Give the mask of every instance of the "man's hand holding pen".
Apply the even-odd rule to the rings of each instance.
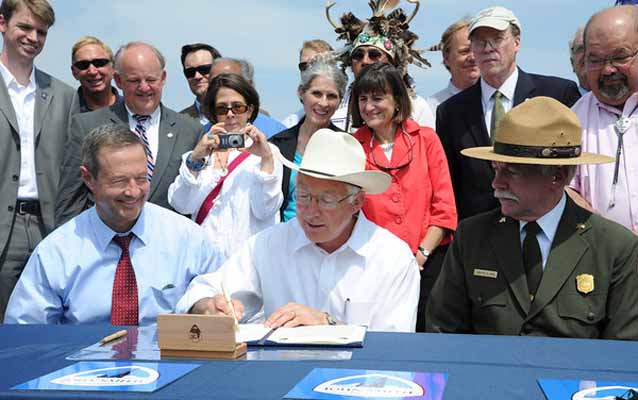
[[[194,304],[190,310],[190,313],[195,314],[222,315],[233,316],[233,312],[229,304],[223,294],[219,294],[211,297],[202,298]],[[244,312],[244,305],[238,300],[232,298],[231,302],[238,320],[242,319]]]

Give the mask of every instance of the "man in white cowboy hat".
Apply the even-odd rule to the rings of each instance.
[[[461,222],[446,257],[441,274],[432,291],[426,312],[427,331],[434,332],[551,336],[565,337],[620,339],[638,339],[638,272],[636,262],[638,255],[638,239],[626,228],[577,206],[565,193],[565,187],[573,176],[577,165],[613,162],[613,158],[581,151],[581,127],[577,117],[570,109],[552,98],[536,97],[514,108],[504,116],[497,128],[494,147],[480,147],[463,150],[465,156],[491,161],[496,173],[492,185],[501,205],[499,209],[477,215]]]
[[[235,312],[248,321],[263,307],[267,325],[274,327],[347,323],[367,325],[371,330],[414,332],[420,280],[417,264],[408,246],[396,236],[368,220],[360,210],[366,194],[376,194],[385,191],[390,183],[390,176],[380,171],[365,171],[365,154],[359,142],[348,134],[321,128],[309,140],[302,163],[298,166],[276,153],[285,165],[297,172],[296,188],[297,218],[270,228],[254,236],[216,272],[194,278],[175,310],[184,313],[232,314],[222,294],[222,284],[232,298]]]

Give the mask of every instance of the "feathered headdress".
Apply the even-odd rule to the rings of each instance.
[[[351,66],[351,52],[358,47],[363,45],[374,46],[389,55],[396,67],[403,71],[406,85],[413,90],[413,81],[406,71],[409,64],[414,64],[422,68],[430,67],[431,65],[422,55],[423,51],[411,48],[419,37],[409,30],[409,24],[418,12],[420,4],[418,0],[406,0],[410,3],[415,4],[415,9],[408,18],[402,8],[396,8],[400,0],[369,0],[368,4],[372,10],[373,14],[368,20],[360,20],[350,12],[344,13],[340,19],[341,24],[337,25],[330,16],[330,8],[337,4],[326,0],[326,17],[337,33],[337,40],[344,40],[348,43],[339,52],[342,61],[345,66]]]

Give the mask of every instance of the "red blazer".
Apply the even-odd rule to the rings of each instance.
[[[383,194],[367,195],[363,207],[363,211],[367,218],[390,231],[405,241],[415,254],[430,225],[455,231],[457,224],[457,215],[453,190],[446,157],[440,141],[434,130],[428,127],[421,127],[411,119],[407,119],[399,127],[395,135],[391,161],[389,163],[383,151],[376,139],[371,143],[372,134],[367,126],[360,128],[354,135],[362,145],[366,154],[366,169],[384,171],[392,175],[392,184]],[[388,170],[381,167],[395,167],[405,165],[401,168]],[[442,242],[444,244],[450,241],[451,235]],[[401,128],[408,134],[402,133]]]

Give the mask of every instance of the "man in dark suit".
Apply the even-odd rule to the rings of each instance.
[[[218,50],[211,46],[203,43],[185,44],[181,51],[181,61],[185,78],[187,79],[190,90],[195,96],[195,102],[181,111],[179,113],[188,115],[200,121],[201,125],[205,126],[210,122],[203,113],[201,108],[207,91],[209,82],[211,77],[210,73],[213,61],[221,56]]]
[[[3,211],[0,215],[0,318],[3,317],[7,302],[31,252],[46,233],[53,229],[54,203],[67,133],[69,115],[74,93],[70,87],[34,67],[34,60],[44,47],[48,30],[54,24],[55,14],[47,0],[18,1],[3,1],[0,7],[0,31],[3,37],[3,48],[0,54],[0,148],[2,152],[0,159],[0,195]]]
[[[140,42],[131,42],[121,47],[115,55],[115,80],[117,85],[123,92],[123,101],[93,112],[75,115],[71,121],[69,140],[66,146],[59,191],[56,204],[55,215],[56,226],[60,225],[92,205],[90,195],[80,176],[80,149],[83,138],[93,129],[104,124],[124,124],[139,135],[146,143],[151,181],[149,201],[164,207],[170,208],[167,198],[168,187],[177,175],[183,153],[193,149],[199,138],[202,128],[196,121],[189,117],[178,114],[160,103],[162,91],[166,80],[165,61],[160,52],[151,45]]]
[[[433,332],[522,335],[617,339],[638,339],[638,238],[622,226],[578,206],[565,194],[565,187],[573,177],[576,165],[614,162],[613,158],[581,151],[581,126],[575,113],[556,100],[546,97],[538,97],[523,103],[504,116],[497,127],[493,147],[480,147],[463,150],[465,156],[491,161],[496,172],[492,185],[501,205],[498,209],[468,218],[460,223],[443,265],[442,272],[433,288],[426,310],[426,330]]]
[[[494,173],[489,162],[461,157],[460,151],[469,147],[489,145],[491,132],[502,115],[528,98],[539,96],[546,96],[554,98],[566,105],[571,107],[580,96],[575,83],[564,79],[527,73],[516,66],[516,55],[520,47],[521,24],[512,12],[502,7],[493,7],[482,11],[473,18],[469,30],[471,47],[482,76],[476,84],[452,97],[437,107],[436,130],[440,137],[446,153],[455,194],[459,220],[495,208],[497,203],[490,185]]]

